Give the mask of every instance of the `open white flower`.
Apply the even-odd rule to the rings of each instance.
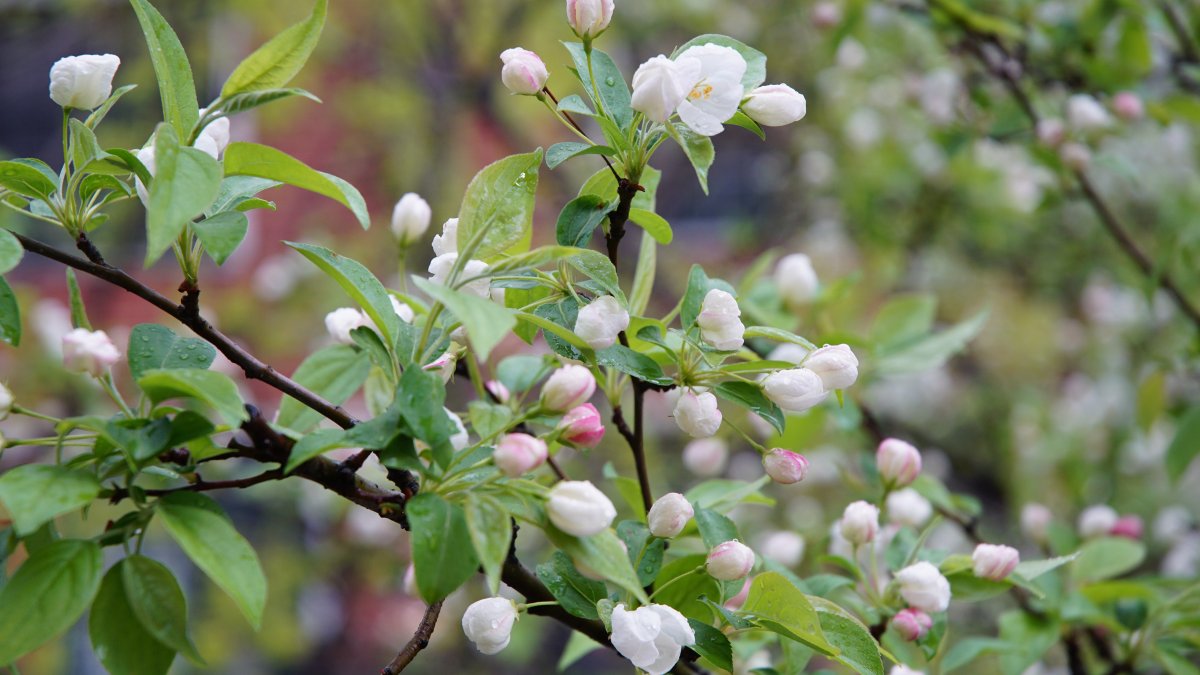
[[[624,604],[619,604],[613,609],[611,641],[615,649],[637,667],[651,675],[661,675],[675,666],[682,652],[682,647],[695,644],[695,635],[686,618],[673,608],[665,605],[653,604],[641,607],[633,611],[626,610]]]
[[[692,82],[684,100],[678,106],[677,111],[681,120],[694,132],[706,136],[716,135],[723,130],[723,123],[727,121],[736,113],[744,93],[744,87],[741,80],[747,68],[746,60],[733,48],[710,43],[687,48],[674,61],[688,71],[698,70],[698,78]],[[695,61],[700,67],[686,65]]]
[[[642,63],[633,76],[632,83],[631,108],[643,113],[650,121],[663,123],[673,115],[700,76],[701,63],[694,58],[683,62],[674,61],[661,54]]]

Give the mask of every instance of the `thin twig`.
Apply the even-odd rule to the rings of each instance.
[[[442,607],[443,601],[438,601],[428,606],[421,621],[411,639],[390,663],[382,670],[381,675],[396,675],[405,669],[410,664],[420,651],[427,647],[433,632]]]
[[[589,136],[578,123],[574,119],[568,111],[559,111],[563,116],[577,132],[585,137]],[[614,177],[620,182],[621,177],[608,157],[602,154],[601,157]],[[548,87],[544,87],[543,91],[554,103],[557,110],[559,101],[554,95]]]

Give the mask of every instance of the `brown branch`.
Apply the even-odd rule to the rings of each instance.
[[[160,489],[147,489],[142,492],[148,496],[159,497],[178,492],[200,492],[229,489],[242,489],[266,482],[284,479],[286,475],[281,468],[276,468],[246,478],[216,481],[206,481],[198,477],[196,482],[181,487]],[[128,497],[130,492],[124,488],[115,488],[109,498],[111,503],[116,503]]]
[[[209,342],[231,361],[242,369],[247,378],[259,380],[306,405],[344,428],[354,426],[357,421],[339,406],[334,405],[310,390],[278,372],[251,354],[202,318],[194,304],[185,305],[176,303],[132,277],[122,270],[107,264],[91,242],[81,235],[77,243],[89,258],[85,260],[18,233],[13,233],[27,251],[58,262],[100,279],[129,292],[161,310],[192,330],[195,334]]]
[[[585,137],[589,136],[567,111],[559,111],[563,116],[576,131]],[[621,178],[609,158],[604,155],[600,155],[603,160],[614,177],[619,183]],[[557,108],[559,101],[554,95],[548,87],[543,87],[543,91],[553,102]]]
[[[428,606],[421,621],[411,639],[390,663],[382,670],[381,675],[396,675],[405,669],[415,658],[420,651],[427,647],[436,625],[442,607],[443,601],[438,601]]]

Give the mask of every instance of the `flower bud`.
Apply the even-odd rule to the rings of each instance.
[[[475,279],[460,286],[458,290],[483,298],[490,298],[490,280],[485,276],[488,271],[488,265],[480,260],[469,260],[464,266],[457,278],[460,283],[467,279]],[[458,253],[446,253],[432,259],[428,267],[431,282],[441,285],[446,285],[458,258]]]
[[[574,364],[562,366],[551,375],[543,386],[541,394],[541,403],[548,410],[555,412],[563,412],[578,407],[590,399],[595,390],[596,384],[593,374],[586,367]]]
[[[805,540],[801,535],[795,532],[781,530],[772,532],[759,541],[759,549],[763,558],[772,560],[786,567],[791,568],[799,564],[802,560],[806,545]]]
[[[1107,505],[1095,505],[1085,509],[1079,516],[1078,525],[1079,535],[1086,539],[1107,536],[1118,521],[1118,515],[1116,511]]]
[[[810,11],[810,19],[815,27],[819,29],[828,29],[836,26],[842,21],[842,14],[841,9],[837,3],[832,1],[817,2]]]
[[[576,35],[583,39],[588,39],[596,37],[606,29],[611,21],[614,10],[614,0],[566,0],[566,10],[568,23]]]
[[[93,110],[102,104],[112,93],[112,80],[120,64],[120,58],[111,54],[103,55],[86,55],[63,57],[51,67],[49,92],[50,98],[61,107],[88,110]]]
[[[870,503],[860,500],[852,503],[847,506],[839,523],[839,530],[842,537],[852,544],[857,545],[865,544],[874,540],[879,528],[879,509]]]
[[[661,675],[671,670],[678,661],[684,646],[694,645],[696,641],[694,631],[685,617],[672,607],[658,604],[649,604],[632,611],[627,611],[624,604],[617,604],[613,610],[611,620],[611,642],[616,651],[648,675]]]
[[[812,352],[804,362],[804,367],[814,372],[821,378],[825,390],[844,389],[854,384],[858,376],[858,360],[849,347],[843,343],[838,345],[826,345]]]
[[[62,336],[62,348],[64,364],[68,370],[76,372],[86,372],[98,377],[119,360],[120,352],[104,331],[91,331],[81,328],[77,328]]]
[[[995,545],[983,543],[977,545],[972,555],[974,575],[978,577],[998,581],[1005,579],[1015,568],[1020,560],[1019,553],[1015,548],[1004,545]]]
[[[951,589],[948,581],[932,563],[922,561],[899,570],[895,575],[895,579],[899,586],[901,597],[911,606],[924,612],[931,614],[943,611],[948,607],[951,596]]]
[[[597,298],[579,310],[573,331],[594,350],[601,350],[612,346],[617,342],[619,334],[629,327],[630,317],[627,311],[613,296],[605,295]]]
[[[2,383],[0,383],[0,420],[5,419],[11,411],[14,403],[14,397],[10,389]]]
[[[681,394],[673,412],[675,421],[679,428],[689,435],[695,438],[702,438],[714,436],[719,428],[723,418],[715,396],[708,392],[697,393],[694,389],[689,388]]]
[[[749,574],[755,563],[755,554],[750,548],[734,539],[718,545],[711,550],[706,560],[706,569],[709,575],[719,580],[726,581],[741,579]]]
[[[808,255],[800,253],[793,253],[782,258],[776,266],[774,274],[774,281],[780,295],[786,304],[792,307],[799,307],[807,304],[817,297],[819,285],[819,280]]]
[[[572,409],[563,417],[558,426],[562,431],[561,439],[577,447],[593,448],[602,440],[605,434],[605,428],[603,420],[598,410],[589,402]]]
[[[888,495],[886,502],[888,519],[898,525],[919,528],[933,515],[933,508],[929,501],[912,488],[905,488],[893,492]]]
[[[432,240],[432,246],[435,256],[441,256],[450,253],[457,253],[457,231],[459,222],[459,218],[450,218],[443,225],[442,232],[434,236]]]
[[[391,230],[401,245],[408,246],[423,236],[430,224],[432,213],[430,205],[420,196],[411,192],[403,195],[394,207],[391,224]]]
[[[1102,130],[1111,126],[1112,121],[1108,113],[1096,99],[1086,94],[1077,94],[1070,97],[1066,104],[1066,118],[1069,126],[1074,130],[1085,133]]]
[[[728,448],[724,440],[714,437],[691,440],[685,447],[683,453],[683,463],[688,470],[699,476],[706,477],[717,476],[723,472],[728,462]]]
[[[1140,97],[1132,92],[1126,91],[1122,91],[1113,96],[1112,103],[1112,107],[1117,116],[1126,121],[1134,121],[1140,119],[1144,114],[1144,106]]]
[[[797,368],[774,372],[763,379],[763,391],[767,397],[787,412],[802,412],[815,406],[824,400],[828,394],[819,375],[806,368]]]
[[[580,537],[590,536],[605,530],[616,516],[616,509],[610,500],[589,481],[560,481],[549,490],[546,508],[549,518],[554,525],[565,533]]]
[[[891,626],[905,641],[914,641],[918,640],[928,633],[932,626],[932,618],[927,614],[919,610],[911,608],[906,608],[897,613],[891,620]]]
[[[649,531],[656,537],[665,538],[673,538],[679,534],[694,515],[694,508],[681,493],[667,493],[654,502],[647,515]]]
[[[518,618],[518,612],[514,603],[506,598],[494,597],[477,601],[469,606],[462,617],[462,626],[465,634],[481,653],[489,655],[497,653],[505,648],[509,643],[514,624]]]
[[[919,671],[902,664],[896,664],[889,670],[888,675],[925,675],[924,671]]]
[[[724,608],[735,610],[740,609],[748,598],[749,591],[752,586],[753,577],[747,576],[740,591],[737,594],[725,601]]]
[[[1072,170],[1083,171],[1089,167],[1091,159],[1091,151],[1087,146],[1081,143],[1073,142],[1069,142],[1063,144],[1059,149],[1059,157],[1063,164]]]
[[[798,366],[807,358],[810,352],[803,346],[793,343],[783,343],[774,348],[768,355],[767,359],[773,361],[784,361]]]
[[[803,480],[808,470],[808,461],[803,455],[779,448],[770,449],[763,457],[762,462],[766,473],[775,482],[781,484],[793,484]]]
[[[1108,533],[1112,536],[1123,537],[1137,541],[1142,538],[1144,527],[1142,519],[1138,516],[1134,515],[1127,515],[1119,518]]]
[[[485,388],[494,399],[500,403],[506,403],[510,400],[511,396],[510,392],[506,386],[499,380],[488,380],[485,384]]]
[[[684,72],[687,69],[661,54],[642,63],[633,76],[632,83],[631,108],[643,113],[652,122],[663,123],[674,114],[678,107],[685,99],[695,82],[695,76],[700,73]]]
[[[207,123],[193,145],[198,148],[203,144],[209,145],[211,149],[210,155],[217,160],[227,147],[230,141],[230,130],[231,124],[228,116],[221,116]],[[202,117],[207,113],[207,108],[201,108],[198,114]]]
[[[744,342],[743,337],[745,328],[740,319],[741,311],[734,297],[724,290],[712,289],[704,297],[700,313],[697,318],[697,322],[700,327],[702,339],[718,350],[729,351],[740,349]]]
[[[1066,129],[1062,120],[1057,118],[1043,118],[1037,123],[1036,132],[1039,143],[1050,148],[1058,147],[1065,140],[1066,134]]]
[[[519,477],[541,466],[546,460],[548,456],[547,444],[539,438],[523,433],[509,433],[504,436],[496,446],[493,456],[493,460],[498,468],[509,477]]]
[[[742,105],[743,112],[760,125],[770,127],[778,127],[793,123],[803,118],[806,113],[806,98],[786,84],[761,85],[747,93],[747,99]]]
[[[524,95],[536,95],[543,89],[549,76],[548,71],[544,63],[536,53],[522,48],[511,48],[502,52],[500,56],[503,64],[501,76],[504,84],[512,93]]]
[[[343,307],[328,313],[325,317],[325,325],[328,333],[338,344],[351,345],[355,344],[351,334],[354,329],[370,325],[370,319],[361,311],[355,308]]]
[[[424,366],[422,370],[438,374],[444,383],[448,383],[452,378],[456,369],[456,357],[454,351],[455,344],[451,343],[451,349],[449,349],[437,358]]]
[[[1036,503],[1027,503],[1022,509],[1020,517],[1020,524],[1022,532],[1033,541],[1043,544],[1047,542],[1048,529],[1053,517],[1052,513],[1046,506]]]
[[[447,408],[443,409],[455,427],[456,431],[449,439],[452,447],[456,450],[462,450],[470,445],[469,434],[462,420],[458,415]]]
[[[892,487],[902,487],[912,483],[919,474],[922,467],[922,461],[920,453],[916,448],[907,442],[892,438],[888,438],[881,443],[877,450],[876,459],[878,471],[884,483]]]

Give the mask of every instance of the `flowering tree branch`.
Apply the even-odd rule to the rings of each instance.
[[[389,664],[383,668],[381,675],[396,675],[402,671],[413,661],[420,651],[427,647],[433,632],[444,601],[438,601],[427,606],[426,610],[412,638]]]

